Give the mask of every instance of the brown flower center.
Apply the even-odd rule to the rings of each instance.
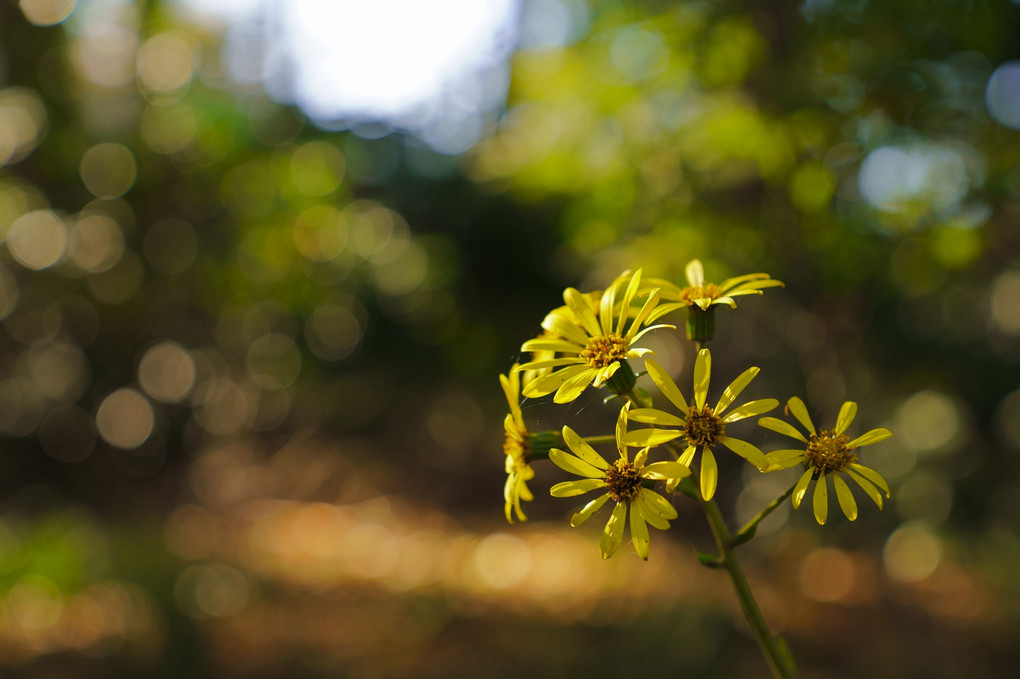
[[[626,340],[612,333],[607,335],[590,338],[585,349],[580,352],[579,356],[583,359],[593,368],[604,368],[617,361],[621,361],[626,358],[628,344]]]
[[[702,286],[685,287],[680,291],[678,299],[688,305],[695,305],[695,300],[707,298],[713,300],[717,299],[722,296],[722,290],[717,284],[708,283]]]
[[[633,464],[620,458],[606,471],[605,479],[610,497],[617,503],[631,500],[638,494],[642,480]]]
[[[824,473],[837,472],[854,463],[858,460],[858,455],[845,445],[851,440],[848,436],[835,434],[834,430],[823,430],[816,434],[811,434],[806,450],[806,456],[810,466]]]
[[[725,435],[725,426],[721,420],[710,407],[706,406],[699,410],[692,407],[688,413],[684,433],[690,445],[695,446],[711,445],[715,443]]]

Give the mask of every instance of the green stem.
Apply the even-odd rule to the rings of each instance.
[[[760,523],[790,496],[796,487],[795,483],[775,499],[753,518],[743,527],[733,535],[730,541],[730,546],[736,546],[744,543],[753,538]]]
[[[712,500],[699,499],[713,533],[719,553],[718,564],[729,573],[732,585],[754,636],[774,676],[778,679],[793,679],[796,675],[793,659],[783,641],[779,637],[772,634],[750,588],[749,584],[732,547],[732,539],[717,504]]]
[[[592,436],[584,437],[584,439],[587,443],[591,444],[614,443],[616,439],[615,435],[603,435],[601,436]]]

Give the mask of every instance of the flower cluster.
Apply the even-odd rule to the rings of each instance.
[[[596,490],[602,492],[572,515],[570,525],[579,527],[611,500],[614,505],[599,542],[600,555],[607,559],[618,551],[628,526],[634,550],[644,560],[649,554],[649,525],[664,531],[678,515],[669,497],[655,489],[659,485],[669,495],[678,488],[707,507],[721,484],[716,452],[724,447],[765,474],[801,465],[804,471],[789,492],[797,509],[815,480],[812,502],[815,519],[823,525],[827,518],[829,480],[845,517],[853,522],[859,514],[847,477],[881,508],[890,488],[878,472],[859,463],[857,450],[893,435],[882,427],[853,438],[846,434],[858,410],[855,402],[845,402],[832,430],[816,430],[801,398],[788,399],[788,410],[807,433],[777,417],[760,417],[759,426],[795,439],[803,446],[764,453],[746,438],[752,432],[739,422],[768,413],[780,405],[776,398],[760,398],[734,405],[759,372],[759,367],[747,367],[724,388],[713,405],[708,405],[713,353],[703,345],[713,338],[715,305],[736,306],[735,297],[756,294],[784,284],[761,272],[730,278],[717,285],[705,281],[702,263],[693,259],[686,267],[686,288],[663,279],[643,279],[641,270],[621,274],[602,291],[583,293],[571,287],[563,293],[564,305],[553,310],[542,320],[542,334],[525,342],[520,349],[533,357],[499,378],[510,409],[504,422],[507,481],[504,490],[506,520],[526,520],[521,504],[534,498],[526,483],[535,477],[531,462],[548,457],[558,468],[582,478],[552,485],[553,497],[570,498]],[[614,435],[584,438],[568,425],[559,432],[529,433],[522,415],[520,398],[538,398],[552,394],[555,404],[575,402],[590,387],[607,390],[621,401]],[[652,330],[676,330],[674,325],[656,322],[668,314],[687,309],[687,336],[698,343],[689,398],[666,369],[640,341]],[[646,374],[665,403],[655,408],[654,398],[636,386],[638,376]],[[592,447],[595,441],[614,441],[618,455],[611,462]],[[643,359],[642,373],[635,373],[630,361]],[[779,498],[755,520],[759,521],[784,498]],[[755,524],[738,533],[753,537]],[[631,423],[651,425],[633,430]]]

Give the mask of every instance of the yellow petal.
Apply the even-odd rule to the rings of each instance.
[[[884,491],[886,498],[890,496],[889,486],[885,480],[879,473],[874,470],[857,463],[853,463],[848,467]]]
[[[764,471],[769,472],[777,471],[790,468],[804,461],[806,457],[804,450],[790,449],[772,451],[766,454],[766,465]]]
[[[766,466],[766,458],[763,452],[754,445],[744,441],[730,437],[723,437],[719,441],[732,451],[752,464],[761,471],[764,471]]]
[[[792,497],[792,503],[795,509],[798,509],[807,491],[808,486],[813,476],[814,470],[810,468],[804,472],[796,484]]]
[[[841,435],[848,427],[852,422],[856,415],[858,408],[856,402],[848,401],[843,403],[838,416],[835,431],[835,435]]]
[[[706,446],[703,452],[701,460],[700,480],[700,484],[703,497],[706,501],[712,499],[716,490],[718,477],[718,467],[712,450]]]
[[[853,448],[873,444],[889,438],[893,436],[892,432],[885,428],[876,428],[852,440],[846,444],[848,448]]]
[[[602,470],[608,469],[609,465],[607,461],[588,443],[572,429],[565,425],[562,430],[562,434],[564,441],[573,453],[581,459],[596,468]]]
[[[749,402],[735,409],[721,419],[723,423],[729,423],[734,422],[767,412],[775,408],[779,403],[777,399],[762,399]]]
[[[658,303],[660,293],[659,289],[653,289],[648,298],[640,310],[627,331],[625,337],[633,340],[637,338],[638,329],[645,323],[647,318]]]
[[[807,439],[794,427],[785,421],[772,417],[764,417],[758,420],[758,424],[763,427],[801,441],[807,444]]]
[[[696,405],[699,409],[704,407],[706,402],[709,385],[711,369],[711,353],[707,348],[701,350],[697,357],[694,372],[694,392]]]
[[[739,394],[753,379],[759,373],[759,368],[755,367],[751,367],[746,370],[732,382],[727,386],[714,411],[716,415],[721,415],[733,402]]]
[[[525,385],[522,392],[525,397],[530,398],[535,398],[544,396],[557,390],[564,383],[575,376],[591,369],[585,364],[568,366],[549,374],[539,377]]]
[[[595,316],[594,308],[590,299],[574,288],[567,288],[564,293],[564,301],[581,323],[584,328],[591,337],[596,337],[601,335],[601,328]]]
[[[600,541],[600,554],[603,559],[607,559],[614,555],[621,544],[624,531],[627,505],[623,503],[618,503],[613,512],[606,526]]]
[[[565,471],[581,476],[596,479],[603,479],[604,475],[602,471],[577,457],[559,449],[554,448],[549,451],[549,458],[552,462]]]
[[[813,498],[813,509],[816,520],[820,525],[824,525],[826,521],[828,508],[827,497],[827,474],[821,474],[816,483]]]
[[[630,513],[630,530],[633,544],[636,551],[643,560],[647,560],[649,551],[649,534],[647,524],[640,511],[632,507]]]
[[[562,404],[571,402],[581,395],[596,376],[598,372],[595,368],[590,368],[577,374],[560,385],[555,394],[553,399],[555,403]]]
[[[683,413],[687,414],[689,409],[686,401],[676,384],[665,370],[653,359],[646,359],[645,366],[647,372],[649,376],[663,394]]]
[[[641,488],[638,493],[638,497],[644,504],[646,516],[653,515],[658,516],[668,520],[675,519],[678,515],[676,509],[662,496],[658,493],[649,489]]]
[[[577,325],[574,321],[563,313],[554,311],[547,314],[541,325],[546,330],[583,346],[588,343],[588,337],[582,328]]]
[[[702,287],[704,284],[704,272],[702,263],[697,259],[689,261],[685,268],[685,272],[689,287]]]
[[[616,334],[622,336],[629,315],[631,303],[639,288],[641,279],[641,269],[638,269],[631,278],[625,292],[620,311],[618,325],[616,329]]]
[[[882,495],[876,487],[872,483],[850,468],[844,470],[866,493],[878,507],[879,509],[883,509],[883,502]]]
[[[697,449],[696,446],[691,445],[686,448],[683,454],[679,457],[678,462],[685,466],[690,467]]]
[[[614,333],[613,320],[613,310],[615,305],[617,285],[610,285],[603,293],[600,301],[599,318],[602,334],[607,335]]]
[[[673,426],[682,427],[686,424],[684,419],[656,409],[650,408],[632,409],[629,416],[631,420],[638,422],[663,426]]]
[[[550,490],[551,496],[561,498],[577,496],[606,486],[605,480],[600,478],[598,479],[590,478],[592,479],[585,479],[561,482],[554,485]]]
[[[572,515],[570,522],[572,527],[578,527],[588,520],[592,515],[606,503],[610,496],[607,493],[587,503],[584,508]]]
[[[858,515],[858,508],[852,493],[843,479],[837,474],[833,474],[832,477],[838,501],[843,512],[847,519],[854,521]]]
[[[524,342],[521,347],[521,351],[535,352],[538,351],[552,351],[577,354],[583,351],[585,345],[562,339],[539,337]]]
[[[676,517],[675,510],[672,518],[659,511],[648,496],[651,491],[646,492],[643,488],[632,503],[631,511],[640,511],[647,523],[660,530],[669,530],[669,519]]]
[[[680,479],[688,476],[692,473],[690,469],[678,462],[666,461],[661,461],[648,465],[641,470],[640,477],[652,480],[659,480]]]
[[[649,428],[629,431],[623,439],[624,443],[629,446],[634,447],[654,446],[662,444],[680,437],[682,433],[678,431],[661,429]]]
[[[805,405],[799,397],[791,397],[788,402],[788,406],[789,410],[794,416],[811,434],[815,434],[816,432]]]

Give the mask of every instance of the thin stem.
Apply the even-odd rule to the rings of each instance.
[[[587,443],[592,444],[613,443],[616,439],[615,435],[603,435],[599,436],[588,436],[583,438]]]
[[[759,524],[791,495],[796,486],[796,481],[793,485],[771,502],[744,526],[740,530],[733,534],[730,540],[730,546],[736,546],[748,541],[754,537]]]
[[[719,550],[719,565],[725,569],[729,575],[735,592],[754,636],[774,676],[778,679],[794,679],[796,673],[791,656],[778,637],[773,635],[753,595],[750,586],[731,546],[732,539],[719,509],[714,500],[705,501],[699,498]]]

